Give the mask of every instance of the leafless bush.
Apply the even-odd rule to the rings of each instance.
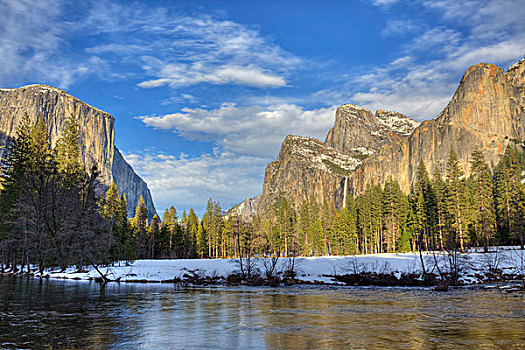
[[[507,258],[501,249],[497,248],[496,250],[491,252],[484,253],[480,256],[480,260],[482,265],[485,270],[491,273],[497,273],[501,264],[506,262]]]
[[[279,260],[279,253],[274,253],[268,258],[264,258],[262,264],[262,269],[265,277],[269,280],[275,278],[277,273],[277,268]]]
[[[230,261],[237,266],[238,272],[241,276],[241,280],[249,280],[254,276],[260,274],[259,265],[260,265],[259,261],[260,259],[255,257],[247,256],[245,257],[237,258]]]
[[[366,267],[364,263],[360,263],[358,258],[354,256],[347,259],[346,258],[347,266],[343,269],[349,272],[354,274],[358,274],[365,271]]]
[[[384,261],[379,267],[377,271],[382,274],[387,274],[391,272],[392,272],[391,264],[386,261]]]
[[[298,269],[298,263],[295,256],[295,251],[293,251],[291,255],[291,257],[289,257],[285,260],[285,264],[284,264],[282,273],[284,278],[290,279],[294,280],[297,275]]]
[[[457,285],[458,280],[461,275],[463,271],[470,267],[469,257],[461,253],[457,250],[449,250],[447,254],[445,262],[445,271],[449,277],[451,285]]]

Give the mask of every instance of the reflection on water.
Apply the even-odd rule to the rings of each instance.
[[[440,293],[425,289],[311,288],[183,288],[172,285],[110,284],[104,287],[88,282],[56,281],[9,277],[0,277],[0,348],[9,348],[156,349],[312,349],[316,348],[333,349],[482,349],[505,348],[525,349],[525,301],[521,294],[511,295],[485,290],[459,290],[446,293]]]

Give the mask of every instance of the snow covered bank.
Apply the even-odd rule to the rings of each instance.
[[[491,249],[489,253],[483,253],[476,250],[463,254],[451,255],[439,252],[427,252],[422,255],[426,272],[438,275],[456,273],[460,284],[477,284],[498,280],[523,279],[525,252],[515,247],[499,247]],[[308,283],[341,284],[333,276],[364,273],[391,274],[399,279],[402,274],[421,274],[423,270],[419,253],[385,253],[379,254],[348,256],[302,257],[295,259],[296,280]],[[224,282],[228,276],[239,272],[239,265],[237,259],[174,259],[170,260],[137,260],[128,265],[123,262],[114,266],[99,267],[100,272],[106,275],[108,279],[124,282],[167,282],[192,280],[189,276],[212,277],[214,281]],[[49,278],[62,278],[80,280],[92,280],[101,276],[94,268],[90,267],[86,272],[76,272],[75,267],[62,272],[55,270],[46,271],[42,277]],[[290,259],[280,257],[276,269],[279,277],[289,267]],[[264,261],[269,259],[255,259],[255,267],[264,275]]]

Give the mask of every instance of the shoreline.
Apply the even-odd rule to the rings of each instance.
[[[524,259],[525,252],[517,247],[494,247],[487,253],[481,253],[478,248],[465,253],[458,254],[452,259],[450,253],[436,252],[423,252],[423,265],[418,253],[387,253],[351,256],[337,256],[278,258],[269,274],[271,258],[254,258],[250,260],[254,273],[247,276],[241,273],[239,261],[235,259],[187,259],[137,260],[130,263],[118,262],[111,266],[99,266],[100,273],[90,266],[80,273],[76,268],[69,268],[62,272],[55,269],[47,269],[43,275],[35,273],[3,271],[2,275],[13,275],[47,279],[82,281],[136,283],[178,283],[197,286],[216,285],[232,286],[241,285],[264,286],[284,286],[300,284],[326,286],[433,287],[437,290],[446,290],[450,286],[472,286],[499,283],[511,283],[525,287]],[[457,264],[451,265],[452,260]]]

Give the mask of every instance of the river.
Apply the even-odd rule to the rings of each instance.
[[[472,289],[459,289],[444,293],[412,288],[314,287],[253,288],[236,287],[190,288],[168,284],[110,284],[103,286],[92,282],[52,280],[12,277],[0,277],[0,348],[121,349],[389,349],[525,349],[525,300],[522,293],[508,294],[494,290]]]

